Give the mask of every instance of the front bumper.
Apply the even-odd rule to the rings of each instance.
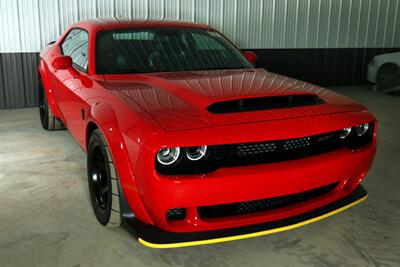
[[[282,219],[259,224],[252,225],[241,227],[217,230],[187,233],[177,233],[165,231],[153,226],[143,223],[135,217],[131,217],[125,216],[123,221],[124,227],[134,235],[142,245],[153,248],[173,248],[208,244],[224,242],[266,235],[293,229],[299,227],[321,220],[345,210],[361,202],[367,198],[367,192],[360,184],[353,192],[338,200],[325,206],[312,210],[302,214]]]
[[[153,179],[149,179],[148,187],[153,190],[147,190],[148,194],[143,203],[157,227],[169,232],[197,232],[239,227],[273,221],[305,213],[311,210],[322,207],[344,197],[353,191],[365,176],[372,162],[376,149],[375,142],[359,151],[352,151],[348,149],[344,149],[312,157],[291,161],[242,167],[223,168],[205,176],[186,177],[179,180],[172,178],[160,177],[156,176],[152,184]],[[242,215],[214,218],[203,218],[197,208],[204,206],[210,206],[266,199],[299,193],[333,184],[338,183],[336,188],[326,194],[282,208]],[[186,219],[174,221],[166,219],[166,211],[175,208],[186,208]],[[147,177],[153,177],[149,173]]]
[[[263,122],[245,125],[236,125],[167,133],[149,138],[139,154],[137,161],[140,168],[136,168],[134,176],[136,185],[121,184],[128,203],[128,209],[137,215],[137,219],[162,231],[173,233],[196,233],[238,228],[284,220],[324,207],[345,197],[355,190],[370,168],[376,151],[376,136],[372,143],[358,150],[342,149],[327,153],[295,160],[239,167],[222,168],[207,174],[176,176],[164,176],[157,173],[154,167],[154,156],[161,145],[176,146],[188,146],[206,141],[208,145],[244,142],[252,142],[293,138],[333,131],[347,127],[375,121],[374,117],[366,111],[354,112],[301,118]],[[327,194],[282,208],[242,215],[217,218],[204,218],[198,211],[199,207],[260,200],[295,194],[326,186],[333,184],[339,184],[336,188]],[[172,221],[167,219],[166,211],[178,208],[186,208],[186,217],[182,220]],[[137,212],[138,208],[132,200],[132,196],[138,196],[142,213]]]

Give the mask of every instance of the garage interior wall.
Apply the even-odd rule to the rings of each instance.
[[[94,18],[123,17],[142,19],[176,19],[208,24],[223,32],[243,49],[253,50],[258,56],[257,66],[275,72],[287,75],[320,85],[346,85],[365,84],[365,67],[374,55],[386,52],[400,51],[400,0],[131,0],[0,0],[0,108],[28,107],[37,105],[36,95],[38,52],[49,42],[57,39],[69,25],[76,21]]]

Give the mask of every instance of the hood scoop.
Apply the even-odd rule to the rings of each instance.
[[[324,104],[325,102],[316,95],[310,94],[300,94],[298,95],[286,95],[261,97],[240,99],[217,102],[212,104],[207,107],[207,109],[210,113],[217,114],[235,113],[277,109],[291,108]]]

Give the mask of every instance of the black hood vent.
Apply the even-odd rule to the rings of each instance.
[[[210,105],[207,108],[208,111],[215,114],[235,113],[242,112],[246,112],[277,109],[290,108],[308,106],[315,105],[319,105],[325,102],[315,95],[306,94],[304,95],[296,95],[274,96],[251,98],[232,100],[217,102]]]

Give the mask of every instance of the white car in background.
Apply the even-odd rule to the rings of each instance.
[[[383,54],[375,56],[368,66],[367,75],[367,80],[372,83],[375,84],[374,88],[379,91],[382,91],[388,93],[394,93],[400,91],[400,51],[395,53],[391,53]]]

